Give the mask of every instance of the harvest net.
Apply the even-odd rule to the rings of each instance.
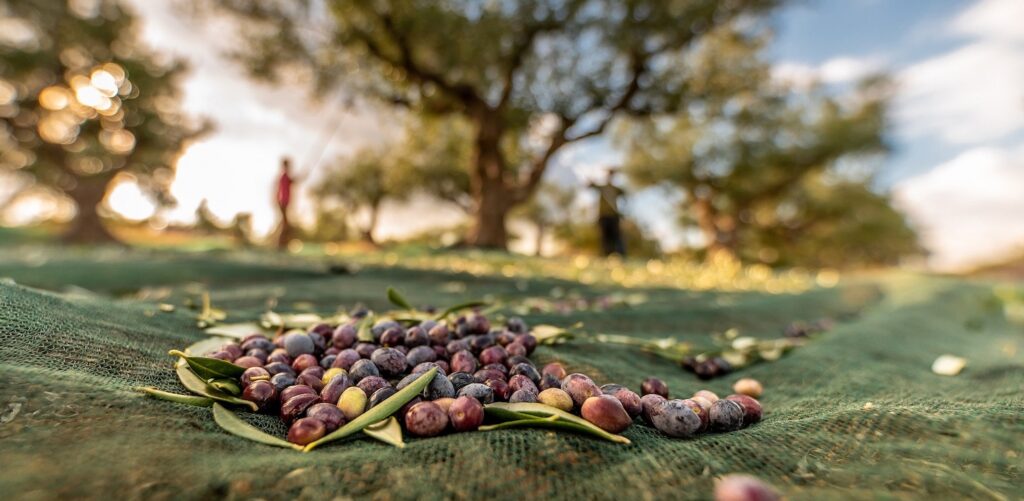
[[[23,263],[0,264],[0,275],[16,279],[0,286],[0,492],[19,498],[299,498],[366,497],[390,499],[551,497],[577,499],[630,496],[637,499],[709,497],[716,476],[739,471],[759,476],[793,499],[908,497],[1015,498],[1021,491],[1024,390],[1023,331],[1008,321],[990,283],[892,273],[844,281],[837,287],[792,294],[645,289],[645,302],[606,309],[526,315],[527,322],[566,325],[582,320],[586,330],[648,338],[674,337],[708,346],[710,332],[736,327],[745,335],[776,338],[788,321],[829,316],[842,319],[834,330],[776,362],[759,364],[706,383],[669,362],[626,347],[578,341],[539,348],[532,358],[539,363],[560,360],[571,370],[591,374],[598,383],[619,382],[637,390],[643,376],[665,379],[676,397],[704,388],[726,395],[733,380],[747,375],[765,383],[765,419],[758,425],[732,433],[678,441],[637,423],[624,433],[633,443],[625,446],[576,435],[526,429],[460,434],[410,441],[404,450],[363,439],[343,441],[306,454],[255,444],[225,433],[214,423],[209,410],[145,398],[131,390],[144,385],[185,394],[174,374],[168,349],[182,348],[204,337],[192,311],[180,306],[202,286],[233,321],[253,320],[272,303],[280,311],[303,308],[327,314],[359,302],[385,310],[384,289],[392,284],[414,303],[444,305],[489,295],[513,302],[565,287],[593,297],[619,289],[546,279],[507,278],[396,268],[368,268],[351,275],[330,275],[308,266],[247,263],[213,257],[166,257],[161,261],[85,258],[56,259],[27,268]],[[960,376],[943,378],[928,369],[943,352],[965,357],[970,363]],[[267,431],[284,434],[277,417],[247,417]],[[179,305],[173,313],[159,312],[157,301]],[[62,290],[49,292],[19,284]]]

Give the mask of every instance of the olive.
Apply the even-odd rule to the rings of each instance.
[[[365,377],[374,376],[380,376],[377,366],[370,360],[366,359],[360,359],[353,364],[349,370],[349,375],[352,380],[357,383]]]
[[[651,420],[655,428],[668,436],[680,438],[690,437],[698,432],[702,425],[701,417],[681,400],[668,400],[661,404],[656,412],[651,414]]]
[[[227,343],[221,346],[220,351],[228,352],[233,360],[243,356],[244,352],[242,348],[238,344],[234,343]]]
[[[332,345],[343,350],[350,348],[354,345],[358,337],[358,330],[353,324],[344,324],[335,329],[332,335]]]
[[[537,402],[538,393],[532,390],[528,389],[521,389],[513,392],[509,397],[509,402],[514,403],[532,403]]]
[[[520,390],[527,390],[537,395],[540,391],[531,379],[521,374],[518,374],[511,377],[508,384],[512,392],[516,392]]]
[[[273,384],[266,380],[258,380],[252,382],[245,387],[242,394],[242,398],[256,404],[260,411],[265,411],[272,407],[276,401],[277,391]]]
[[[314,354],[320,354],[325,350],[326,346],[326,342],[325,338],[320,333],[311,332],[306,335],[313,341],[314,347]]]
[[[561,380],[557,378],[551,374],[544,374],[541,381],[539,387],[541,390],[545,390],[553,388],[561,389]]]
[[[371,358],[372,362],[376,365],[381,375],[393,377],[404,373],[408,366],[407,357],[401,352],[393,348],[384,347],[376,350],[372,353]]]
[[[314,394],[300,394],[283,401],[281,406],[280,413],[282,419],[287,424],[303,416],[303,415],[310,406],[319,402],[319,397]]]
[[[257,334],[247,337],[241,344],[241,349],[247,352],[254,349],[260,349],[270,353],[275,351],[275,346],[271,341],[262,335]]]
[[[368,395],[372,395],[381,388],[390,387],[391,385],[383,378],[379,376],[367,376],[359,381],[357,385],[360,388]]]
[[[448,343],[449,337],[449,330],[447,326],[443,324],[437,324],[427,330],[431,342],[438,345],[443,345]]]
[[[542,391],[538,394],[537,399],[540,403],[568,412],[572,410],[574,405],[572,399],[569,394],[559,388],[550,388]]]
[[[316,357],[311,354],[303,354],[294,358],[291,367],[297,373],[301,373],[306,369],[312,367],[319,367],[319,362]]]
[[[479,380],[484,381],[495,380],[506,381],[506,375],[500,371],[493,369],[482,369],[474,373],[474,376]]]
[[[361,359],[359,353],[352,349],[344,349],[338,353],[331,366],[333,368],[340,368],[349,371],[354,363]]]
[[[701,404],[692,399],[684,399],[680,401],[689,407],[693,412],[697,414],[701,421],[701,425],[697,432],[706,431],[709,425],[709,419],[708,410],[704,408]]]
[[[653,426],[653,417],[660,412],[662,404],[667,401],[665,398],[660,395],[654,394],[648,394],[641,397],[641,406],[642,408],[641,415],[644,421],[649,425]]]
[[[411,366],[415,366],[425,362],[433,362],[437,360],[437,355],[430,346],[422,345],[411,348],[406,356],[407,364]]]
[[[478,382],[471,374],[460,372],[453,372],[447,376],[449,380],[453,384],[453,388],[457,392],[467,385]]]
[[[484,334],[490,332],[490,323],[486,316],[476,313],[466,316],[466,325],[471,334]]]
[[[474,398],[467,396],[460,396],[453,401],[447,411],[447,414],[454,429],[459,432],[476,430],[483,423],[484,417],[484,409],[480,402]]]
[[[532,354],[536,348],[538,344],[536,337],[528,333],[518,335],[516,342],[521,344],[525,347],[527,351],[527,355]]]
[[[276,389],[279,393],[291,386],[295,384],[296,380],[295,376],[289,373],[280,373],[271,377],[270,382],[274,385]]]
[[[494,391],[489,386],[478,383],[471,383],[461,388],[458,393],[458,396],[466,396],[474,398],[483,404],[488,404],[494,402]]]
[[[611,433],[618,433],[629,427],[632,422],[632,420],[618,399],[610,395],[598,395],[586,399],[581,407],[581,416],[588,421],[602,429]]]
[[[450,355],[456,353],[460,351],[465,351],[469,352],[471,347],[467,341],[463,340],[454,340],[446,343],[446,350]]]
[[[234,365],[245,368],[259,367],[264,365],[263,361],[255,357],[247,356],[243,356],[238,358],[233,361]]]
[[[519,334],[527,333],[529,329],[527,325],[522,318],[518,317],[509,317],[506,322],[506,329],[511,332]]]
[[[250,357],[258,359],[262,365],[266,363],[269,355],[265,350],[259,349],[253,349],[246,352],[245,355],[246,357]]]
[[[430,343],[430,339],[425,331],[421,328],[417,326],[413,326],[406,331],[405,335],[404,344],[411,348],[428,345]]]
[[[304,372],[296,378],[296,383],[299,385],[304,385],[312,388],[315,392],[319,393],[323,387],[322,378],[318,377],[314,374]]]
[[[379,347],[375,344],[362,342],[354,345],[355,351],[359,354],[361,358],[368,359],[370,358],[372,354]]]
[[[541,376],[540,374],[533,365],[526,363],[518,363],[509,370],[509,376],[523,375],[529,379],[536,385],[541,382]]]
[[[412,406],[406,414],[404,420],[406,427],[411,434],[422,437],[430,437],[438,435],[444,431],[448,424],[448,416],[438,405],[432,402],[419,402]]]
[[[264,367],[252,367],[246,369],[240,377],[240,381],[243,387],[247,387],[251,383],[256,380],[269,380],[271,376],[269,372]]]
[[[301,371],[299,375],[306,374],[317,378],[322,380],[326,371],[322,367],[318,366],[314,366],[308,368]]]
[[[454,387],[444,374],[437,372],[422,392],[422,397],[427,400],[435,400],[439,398],[450,398],[456,395]]]
[[[562,382],[561,389],[570,395],[576,407],[580,407],[590,397],[602,395],[602,390],[587,376],[576,372],[565,377]]]
[[[745,412],[743,406],[737,402],[723,399],[713,403],[709,412],[709,421],[710,429],[714,431],[723,432],[735,431],[743,427],[745,416]]]
[[[450,397],[446,397],[444,398],[440,398],[432,401],[440,407],[447,413],[451,406],[455,401],[457,399]]]
[[[526,347],[521,343],[517,342],[513,342],[505,346],[506,351],[510,357],[513,356],[518,356],[525,357],[528,353]]]
[[[627,388],[617,385],[606,385],[601,387],[602,392],[612,396],[619,400],[630,417],[635,418],[639,416],[642,410],[641,397]]]
[[[494,393],[494,399],[502,401],[506,401],[511,394],[508,384],[504,380],[494,379],[490,379],[485,382],[485,385],[492,389]]]
[[[669,389],[666,383],[658,378],[650,377],[644,379],[641,386],[641,392],[643,395],[652,394],[657,394],[667,399],[669,396]]]
[[[758,401],[750,396],[738,394],[727,396],[725,400],[733,401],[739,404],[744,410],[744,416],[743,425],[746,426],[757,423],[761,420],[763,412],[762,407]]]
[[[711,404],[719,400],[718,395],[708,390],[699,390],[692,396],[696,397],[700,397],[705,399]]]
[[[753,398],[760,398],[763,392],[763,387],[759,381],[751,378],[742,378],[734,383],[733,390],[738,394],[746,395]]]
[[[378,389],[371,394],[369,402],[369,408],[373,408],[392,396],[398,392],[393,387],[389,386],[385,386]]]
[[[327,403],[318,403],[309,407],[306,412],[307,418],[314,418],[319,420],[324,423],[326,429],[326,433],[330,433],[337,429],[345,423],[345,418],[341,410],[333,404]]]
[[[761,480],[748,475],[738,474],[731,474],[723,477],[716,483],[714,494],[715,501],[777,501],[781,499],[780,495],[774,488]]]
[[[504,361],[507,359],[508,355],[507,351],[502,347],[498,345],[493,345],[482,350],[479,357],[480,363],[485,365],[492,364],[500,364],[504,367]]]
[[[287,353],[284,349],[279,348],[274,350],[268,355],[267,359],[267,363],[273,363],[277,362],[290,366],[291,365],[292,359]]]
[[[282,403],[297,395],[304,394],[317,395],[316,391],[312,388],[308,386],[299,384],[290,386],[283,390],[280,395],[280,399]]]
[[[368,400],[367,396],[363,390],[357,387],[348,387],[341,395],[338,401],[337,405],[347,420],[353,420],[364,412],[366,408]]]
[[[453,372],[460,372],[471,373],[477,371],[477,360],[469,350],[461,350],[451,355],[451,365]]]
[[[392,328],[396,328],[401,330],[401,325],[397,321],[391,320],[381,320],[372,326],[370,331],[373,336],[375,340],[379,340],[385,331]]]
[[[395,347],[403,344],[405,336],[401,328],[393,327],[385,330],[380,336],[380,345],[386,347]]]
[[[289,429],[287,436],[287,441],[300,445],[306,445],[315,441],[323,437],[326,433],[326,425],[321,421],[314,418],[303,418],[294,422]]]
[[[530,359],[525,356],[517,355],[510,355],[506,361],[505,366],[511,370],[511,368],[521,363],[524,363],[533,367],[536,369],[536,367]]]
[[[283,346],[290,357],[295,358],[306,353],[310,355],[314,353],[316,347],[312,338],[307,334],[303,332],[293,332],[285,335],[282,341]]]
[[[556,378],[560,380],[564,379],[568,375],[564,367],[561,363],[556,362],[552,362],[544,366],[542,370],[542,374],[550,374]]]
[[[424,373],[428,371],[432,368],[436,368],[438,372],[442,375],[446,376],[447,372],[446,368],[441,365],[448,365],[441,361],[437,362],[423,362],[417,365],[410,371],[410,375],[416,375]]]
[[[336,375],[330,379],[320,392],[321,400],[331,404],[336,404],[343,392],[353,385],[351,381],[346,373],[342,373]]]

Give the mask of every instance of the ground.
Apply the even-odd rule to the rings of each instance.
[[[1022,285],[891,271],[847,276],[830,288],[817,287],[811,275],[804,290],[794,286],[759,291],[755,281],[735,292],[708,282],[666,280],[662,267],[637,263],[651,275],[621,273],[618,281],[579,273],[608,263],[523,261],[487,255],[342,257],[286,256],[155,250],[74,250],[26,244],[0,251],[0,314],[0,491],[18,499],[91,498],[378,498],[708,498],[716,476],[739,471],[759,476],[793,499],[854,498],[1016,498],[1022,490],[1024,383],[1024,328],[1010,321]],[[618,382],[637,390],[642,377],[655,376],[667,381],[674,396],[687,396],[704,387],[725,395],[736,377],[755,377],[766,385],[764,422],[739,432],[684,440],[669,439],[638,423],[624,433],[633,443],[626,446],[575,435],[536,430],[504,430],[413,440],[401,451],[364,438],[333,444],[307,454],[254,444],[224,433],[213,421],[208,410],[144,398],[130,389],[143,384],[181,392],[166,352],[204,337],[186,303],[206,290],[232,320],[251,320],[269,307],[330,313],[360,303],[383,309],[385,287],[394,285],[416,304],[444,305],[484,297],[510,307],[554,295],[577,294],[584,298],[633,296],[634,301],[605,309],[527,314],[528,322],[568,325],[582,320],[587,331],[651,338],[674,337],[710,347],[710,333],[735,327],[748,336],[777,337],[788,321],[839,318],[836,329],[776,362],[753,366],[725,378],[702,383],[672,363],[630,348],[579,341],[539,349],[533,357],[540,363],[556,360],[603,383]],[[967,358],[969,366],[957,377],[938,376],[929,370],[933,359],[946,352]],[[157,303],[176,304],[174,313],[159,312]]]

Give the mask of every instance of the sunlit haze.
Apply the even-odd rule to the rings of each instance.
[[[777,77],[795,81],[819,79],[829,85],[845,85],[873,71],[884,70],[894,74],[900,89],[895,105],[894,154],[880,174],[881,189],[893,190],[899,205],[909,213],[932,253],[931,264],[944,270],[999,256],[1024,242],[1024,70],[1024,3],[1017,0],[986,0],[975,2],[925,2],[930,9],[917,17],[913,1],[892,5],[886,2],[815,2],[791,7],[778,16]],[[171,222],[191,222],[196,208],[204,198],[215,215],[226,222],[242,211],[252,214],[255,231],[264,235],[274,228],[277,216],[271,198],[281,156],[294,157],[298,172],[344,157],[362,146],[387,141],[399,120],[390,112],[366,103],[342,103],[333,95],[312,103],[303,84],[273,88],[247,80],[242,70],[222,55],[230,40],[218,29],[197,24],[175,10],[172,2],[131,1],[144,18],[144,39],[156,48],[187,59],[193,68],[185,86],[184,109],[212,120],[217,130],[189,148],[180,161],[171,191],[178,204],[164,215]],[[549,174],[564,183],[580,183],[620,157],[603,139],[566,148]],[[648,192],[632,197],[628,209],[670,248],[686,242],[666,212],[671,206],[662,193]],[[413,216],[426,201],[415,201],[412,207],[386,206],[378,233],[385,238],[436,225],[450,225],[461,217],[457,211],[440,210],[431,220]],[[108,203],[124,216],[141,220],[157,209],[136,189],[123,185],[112,192]],[[848,43],[833,48],[825,59],[799,42],[822,39],[815,30],[825,30]],[[882,16],[882,8],[892,8],[912,22],[912,26],[869,26],[872,12]],[[300,189],[295,214],[310,214],[311,202]],[[880,48],[870,38],[891,40],[891,46]]]

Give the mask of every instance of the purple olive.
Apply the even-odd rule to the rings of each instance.
[[[430,437],[438,435],[444,431],[448,424],[448,417],[439,405],[429,402],[419,402],[411,407],[405,415],[405,423],[406,427],[411,434],[422,437]]]
[[[641,397],[641,415],[643,419],[648,425],[653,426],[653,417],[660,413],[662,404],[668,400],[660,395],[654,394],[648,394]]]
[[[315,441],[323,437],[326,433],[326,427],[324,423],[318,419],[306,417],[298,420],[293,423],[289,429],[287,436],[287,441],[300,445],[306,445]]]
[[[583,418],[602,429],[611,433],[618,433],[629,427],[632,422],[632,420],[623,407],[618,399],[610,395],[598,395],[586,399],[581,407],[580,411]]]
[[[246,387],[254,381],[259,380],[269,380],[271,376],[269,372],[264,367],[251,367],[246,369],[240,377],[240,381],[243,387]]]
[[[300,394],[290,398],[282,403],[280,411],[280,415],[283,421],[287,424],[303,416],[303,415],[309,407],[319,402],[319,396],[314,394]]]
[[[316,357],[311,354],[303,354],[294,358],[291,367],[296,373],[300,373],[311,367],[319,367],[319,362]]]
[[[654,427],[663,433],[671,437],[684,438],[692,436],[700,430],[702,425],[702,420],[690,407],[681,400],[668,400],[660,405],[658,411],[651,416]]]
[[[406,357],[407,363],[411,366],[415,366],[425,362],[433,362],[437,360],[437,355],[431,346],[421,345],[411,348]]]
[[[746,395],[738,394],[727,396],[725,400],[730,400],[739,404],[744,409],[744,416],[743,425],[746,426],[757,423],[761,420],[763,412],[762,407],[758,401],[754,398]]]
[[[272,383],[266,380],[254,381],[247,385],[243,391],[242,398],[256,404],[260,411],[265,411],[271,408],[276,402],[278,392]]]
[[[368,395],[372,395],[382,388],[390,387],[391,385],[383,378],[379,376],[368,376],[358,381],[360,382],[356,385]]]
[[[383,376],[397,376],[404,373],[408,366],[407,357],[397,349],[384,347],[376,350],[371,354],[371,360]]]
[[[319,394],[323,387],[322,378],[313,373],[305,372],[305,371],[297,377],[296,382],[299,385],[304,385],[309,387]]]
[[[508,385],[512,392],[516,392],[520,390],[526,390],[538,394],[540,391],[531,379],[521,374],[513,375],[509,380]]]
[[[669,390],[667,384],[663,381],[657,378],[649,377],[644,379],[641,386],[641,392],[643,395],[652,394],[657,394],[667,399],[669,398]]]
[[[352,383],[347,374],[343,373],[334,376],[329,381],[320,391],[321,401],[332,404],[337,404],[341,394],[348,388],[352,386]]]
[[[743,427],[745,416],[745,411],[742,405],[736,401],[723,399],[713,403],[709,412],[709,425],[711,430],[719,432],[728,432],[737,430]]]
[[[309,386],[296,384],[285,388],[280,394],[281,403],[289,400],[295,396],[302,394],[316,395],[318,393]]]
[[[474,398],[466,396],[460,396],[454,400],[447,412],[450,421],[454,429],[459,432],[476,430],[483,423],[484,417],[484,409],[480,402]]]
[[[641,397],[627,388],[617,385],[605,385],[601,387],[603,393],[613,396],[618,399],[631,418],[637,418],[642,412]]]
[[[602,395],[602,390],[587,376],[576,372],[565,377],[562,382],[561,389],[567,392],[573,400],[574,404],[577,408],[581,407],[586,400],[592,397]]]
[[[380,345],[386,347],[395,347],[403,344],[405,336],[401,328],[399,327],[392,327],[383,331],[380,337]]]
[[[263,361],[255,357],[247,356],[243,356],[238,358],[233,361],[234,365],[245,368],[259,367],[264,365]]]
[[[507,351],[502,346],[494,345],[496,346],[491,346],[483,350],[480,354],[479,359],[481,363],[485,365],[492,364],[500,364],[504,367],[504,361],[507,359],[508,355]]]
[[[560,380],[562,380],[567,376],[567,372],[562,364],[557,362],[553,362],[544,366],[542,370],[542,374],[549,374]]]
[[[347,371],[351,369],[352,365],[362,358],[359,353],[352,349],[344,349],[338,353],[331,366],[331,368],[341,368]]]
[[[335,405],[328,403],[319,403],[311,406],[307,409],[306,414],[308,418],[314,418],[319,420],[324,423],[326,429],[326,433],[331,433],[345,423],[345,419],[341,410]]]
[[[343,350],[350,348],[355,344],[358,336],[358,332],[355,326],[351,324],[346,324],[338,327],[333,332],[331,341],[333,346]]]

